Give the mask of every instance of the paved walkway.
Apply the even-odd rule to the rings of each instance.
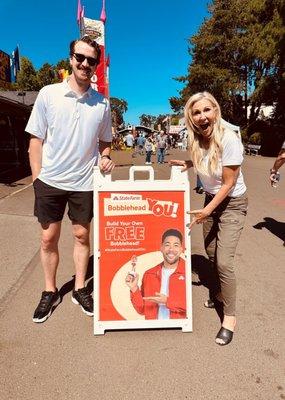
[[[58,276],[58,285],[64,295],[61,304],[46,323],[37,325],[32,323],[31,317],[43,286],[43,277],[39,257],[39,227],[32,214],[33,196],[29,178],[16,183],[14,187],[0,186],[1,259],[0,272],[0,378],[0,398],[8,400],[85,399],[107,400],[118,399],[146,399],[245,400],[260,399],[264,400],[285,399],[284,367],[285,363],[284,282],[285,248],[283,244],[285,233],[285,180],[281,179],[279,188],[271,189],[268,182],[268,172],[273,162],[273,158],[253,157],[247,156],[244,165],[244,172],[248,188],[250,208],[244,231],[239,244],[235,261],[238,281],[238,324],[233,343],[223,349],[214,343],[214,337],[219,328],[219,320],[215,311],[204,308],[203,303],[207,296],[207,289],[203,285],[203,274],[204,256],[201,227],[195,227],[192,234],[193,267],[200,273],[200,277],[193,272],[193,306],[194,332],[185,334],[178,330],[156,330],[108,332],[102,337],[93,337],[92,319],[85,316],[71,301],[73,268],[72,263],[72,239],[69,230],[69,221],[65,219],[60,243],[61,257]],[[133,163],[140,165],[144,162],[142,156],[132,159],[129,153],[115,152],[114,157],[119,165],[114,173],[115,178],[127,179],[129,166]],[[170,168],[166,165],[153,165],[158,179],[168,179]],[[195,194],[191,189],[192,208],[201,207],[204,196]],[[185,153],[172,150],[167,158],[184,158]],[[189,176],[194,187],[196,182],[192,171]]]

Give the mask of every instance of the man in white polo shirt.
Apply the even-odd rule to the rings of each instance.
[[[35,213],[42,227],[41,250],[41,260],[44,271],[45,283],[45,288],[33,317],[33,321],[38,323],[43,322],[51,315],[53,308],[57,306],[61,300],[56,284],[56,274],[59,260],[58,243],[60,237],[61,223],[67,203],[68,205],[68,215],[72,223],[72,230],[74,241],[75,286],[72,295],[72,302],[80,305],[84,313],[93,316],[93,300],[88,290],[85,286],[85,280],[90,251],[89,235],[90,231],[90,223],[93,216],[93,189],[92,184],[93,166],[98,164],[103,173],[110,173],[114,166],[110,156],[112,138],[110,108],[108,100],[90,87],[90,80],[100,60],[100,49],[96,42],[86,36],[81,39],[72,41],[70,45],[70,62],[72,73],[69,79],[61,83],[45,86],[39,93],[26,128],[27,132],[31,134],[29,153],[35,196]]]

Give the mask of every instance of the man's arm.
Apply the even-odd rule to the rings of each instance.
[[[270,172],[270,179],[271,185],[275,186],[274,185],[277,181],[278,176],[279,172],[278,171],[285,162],[285,148],[282,147],[282,148],[279,153]]]
[[[166,307],[172,311],[174,312],[178,312],[182,313],[186,312],[186,288],[184,284],[183,286],[183,290],[175,293],[169,293],[169,295],[166,302]]]
[[[41,170],[42,164],[42,162],[43,140],[35,136],[31,135],[29,147],[29,155],[30,165],[32,172],[32,180],[34,181],[38,176]]]
[[[285,162],[285,148],[282,148],[279,153],[277,157],[271,170],[271,171],[276,172],[280,169],[280,168]]]
[[[130,289],[130,298],[133,306],[138,313],[142,315],[144,314],[144,301],[142,295],[142,293],[138,286],[139,275],[136,272],[134,275],[130,274],[128,274],[125,280],[125,281],[127,285]],[[143,282],[142,284],[142,292],[143,290]]]
[[[109,142],[99,141],[99,150],[101,157],[101,158],[99,162],[99,166],[100,170],[104,173],[110,173],[114,167],[115,165],[110,156],[111,150],[111,142]]]
[[[185,285],[182,293],[169,293],[169,297],[161,293],[156,292],[154,296],[143,297],[143,300],[145,300],[153,302],[159,305],[164,305],[170,310],[174,312],[185,312],[186,310],[186,298]]]

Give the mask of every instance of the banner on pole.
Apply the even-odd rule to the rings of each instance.
[[[87,35],[97,42],[100,46],[101,54],[100,62],[96,69],[95,73],[91,79],[91,86],[100,93],[107,97],[106,80],[106,76],[105,53],[105,30],[104,23],[98,20],[94,20],[84,17],[83,19],[82,36]]]

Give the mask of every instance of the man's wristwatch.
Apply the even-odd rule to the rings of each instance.
[[[270,174],[279,174],[279,172],[273,169],[270,169]]]
[[[102,154],[101,159],[106,158],[110,160],[111,160],[111,157],[108,155],[103,155]]]

